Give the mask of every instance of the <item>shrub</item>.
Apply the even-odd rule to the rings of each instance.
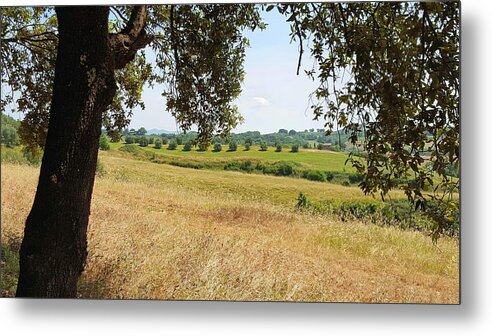
[[[41,147],[37,147],[28,151],[26,147],[23,150],[23,156],[27,161],[29,164],[34,165],[36,166],[40,164],[42,159],[42,152],[40,148]]]
[[[322,150],[322,144],[320,143],[317,144],[317,149],[320,150]]]
[[[249,160],[247,160],[242,162],[240,168],[242,171],[251,172],[255,169],[254,168],[253,163]]]
[[[266,144],[267,143],[262,141],[260,144],[260,148],[259,151],[267,151],[268,145]]]
[[[5,144],[6,147],[12,148],[15,146],[19,145],[19,137],[16,129],[12,126],[7,124],[5,125],[2,124],[1,131],[1,143]],[[3,123],[3,118],[2,121]]]
[[[317,170],[307,170],[309,171],[304,171],[302,176],[307,179],[309,180],[316,181],[324,182],[328,179],[326,179],[326,175],[321,171]]]
[[[206,143],[201,143],[199,144],[198,145],[198,151],[203,152],[208,150],[209,145]]]
[[[356,174],[349,174],[348,178],[350,183],[352,183],[352,184],[361,182],[363,179],[362,175]]]
[[[101,150],[105,150],[105,151],[110,149],[110,147],[108,139],[106,135],[102,134],[100,137],[99,142],[99,147]]]
[[[228,151],[232,152],[233,151],[237,151],[237,143],[235,141],[231,141],[230,140],[229,145]]]
[[[133,136],[127,135],[124,140],[126,144],[134,144],[135,142],[135,137]]]
[[[147,147],[149,143],[147,138],[145,136],[141,136],[143,137],[140,137],[138,141],[139,145],[139,146],[143,147]]]
[[[240,171],[241,169],[240,163],[238,162],[229,162],[224,166],[224,170],[235,171]]]
[[[216,142],[215,144],[214,142],[213,151],[214,152],[220,152],[222,149],[222,145],[220,143]]]
[[[350,186],[350,183],[347,181],[343,181],[342,184],[342,186]]]
[[[191,151],[192,147],[192,143],[189,141],[187,141],[184,145],[183,149],[181,150],[184,151]]]
[[[164,137],[163,139],[162,137],[162,143],[163,145],[167,145],[168,143],[168,139]]]
[[[328,171],[326,171],[325,174],[327,181],[332,181],[334,177],[334,174],[332,172]]]
[[[297,199],[296,208],[298,209],[302,209],[306,208],[310,205],[310,201],[309,200],[304,193],[300,192],[300,193]]]
[[[162,140],[158,138],[154,141],[154,148],[157,149],[161,149],[162,147]]]
[[[181,145],[183,141],[182,137],[181,136],[177,136],[176,139],[176,141],[177,145]]]
[[[295,153],[299,151],[299,146],[298,144],[294,144],[293,146],[292,144],[291,151],[291,152]]]
[[[250,148],[253,142],[251,138],[247,138],[245,141],[245,149],[243,150],[247,151],[251,149]]]
[[[276,146],[275,152],[281,152],[282,150],[282,145],[278,144]]]
[[[170,150],[176,150],[177,146],[177,143],[173,140],[169,142],[167,149]]]
[[[275,175],[280,176],[289,176],[294,175],[295,171],[295,169],[294,165],[290,162],[279,162],[275,164]]]
[[[148,141],[149,145],[152,144],[154,144],[154,140],[155,142],[154,137],[150,137],[149,139],[148,137]]]
[[[305,143],[301,146],[305,149],[308,149],[310,147],[309,143]]]

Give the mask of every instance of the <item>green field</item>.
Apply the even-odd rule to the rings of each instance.
[[[139,147],[147,151],[172,158],[177,158],[198,161],[206,161],[210,162],[217,161],[225,162],[224,161],[248,159],[253,160],[260,160],[269,162],[284,161],[291,161],[300,163],[303,168],[308,169],[315,169],[342,172],[356,172],[349,164],[345,165],[348,154],[328,151],[323,151],[312,149],[304,149],[300,148],[298,153],[291,153],[289,149],[285,148],[280,152],[275,152],[274,147],[269,147],[267,151],[259,151],[259,146],[251,146],[250,151],[245,151],[243,146],[238,145],[238,150],[233,152],[228,152],[226,145],[222,147],[222,152],[217,152],[207,151],[197,151],[195,148],[190,152],[182,151],[183,145],[178,146],[176,150],[168,150],[166,144],[160,149],[155,149],[152,144],[147,147]],[[125,145],[124,143],[111,143],[110,148],[116,150]]]

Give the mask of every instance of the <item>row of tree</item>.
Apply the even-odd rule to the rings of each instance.
[[[326,134],[323,129],[313,130],[315,129],[300,131],[281,129],[277,132],[273,133],[262,134],[258,131],[251,131],[240,133],[232,133],[229,138],[214,136],[210,139],[212,147],[217,143],[222,145],[226,145],[232,142],[245,146],[250,146],[254,144],[260,145],[265,142],[267,146],[277,147],[280,143],[283,146],[309,148],[328,149],[334,151],[344,150],[350,148],[349,138],[349,134],[343,130],[338,133]],[[128,144],[136,143],[140,144],[153,144],[156,139],[161,139],[163,145],[167,145],[170,141],[174,141],[179,145],[184,145],[187,141],[197,145],[198,133],[193,131],[182,134],[163,133],[159,135],[146,135],[147,131],[142,127],[136,131],[133,129],[123,131],[123,141]],[[203,144],[203,148],[208,147],[208,144]]]

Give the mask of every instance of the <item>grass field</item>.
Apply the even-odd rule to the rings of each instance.
[[[306,149],[300,148],[298,153],[291,153],[289,149],[285,148],[280,152],[275,152],[274,147],[269,147],[267,151],[259,151],[259,146],[251,146],[250,151],[245,151],[243,146],[238,145],[238,151],[230,152],[227,151],[227,145],[222,145],[222,152],[211,152],[212,147],[207,151],[200,152],[194,149],[188,152],[182,151],[183,145],[177,146],[177,150],[168,150],[166,144],[160,149],[155,149],[152,144],[147,147],[143,147],[143,149],[154,153],[167,156],[198,161],[206,161],[217,160],[222,161],[246,159],[259,160],[272,162],[279,161],[290,161],[299,162],[303,168],[310,169],[315,169],[345,172],[356,172],[349,164],[345,165],[348,154],[328,151],[322,151],[315,149]],[[110,148],[116,150],[125,145],[122,143],[110,143]]]
[[[355,221],[347,222],[325,216],[296,212],[294,205],[300,191],[316,200],[371,200],[356,188],[291,178],[223,171],[189,169],[135,160],[121,156],[115,151],[99,154],[106,174],[96,179],[89,228],[89,256],[87,266],[79,286],[79,296],[87,298],[144,298],[198,300],[285,300],[308,301],[458,303],[459,273],[458,239],[443,237],[435,246],[430,238],[420,233],[370,225]],[[33,200],[39,169],[26,165],[2,163],[2,249],[8,250],[7,271],[3,295],[12,295],[15,287],[16,255],[22,235],[23,225]],[[193,155],[233,154],[208,152]]]

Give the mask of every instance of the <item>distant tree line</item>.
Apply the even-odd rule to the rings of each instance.
[[[269,147],[273,147],[278,152],[282,151],[282,148],[291,148],[291,152],[298,152],[299,148],[310,149],[308,148],[323,150],[342,151],[350,149],[349,134],[344,131],[337,132],[327,135],[323,129],[312,129],[301,131],[283,129],[279,129],[278,132],[262,134],[258,131],[251,131],[240,133],[232,133],[229,138],[225,138],[218,136],[213,136],[211,140],[212,151],[218,152],[222,150],[222,146],[228,145],[228,151],[236,151],[238,145],[243,146],[245,151],[250,150],[251,146],[258,146],[260,151],[266,151]],[[127,144],[137,144],[143,147],[154,144],[157,138],[161,141],[154,147],[159,148],[174,141],[177,146],[185,145],[185,151],[189,151],[192,147],[196,147],[200,151],[204,151],[208,150],[209,146],[198,143],[198,133],[193,131],[180,134],[171,133],[153,134],[147,134],[147,130],[143,127],[137,129],[125,129],[122,133],[122,139]]]

